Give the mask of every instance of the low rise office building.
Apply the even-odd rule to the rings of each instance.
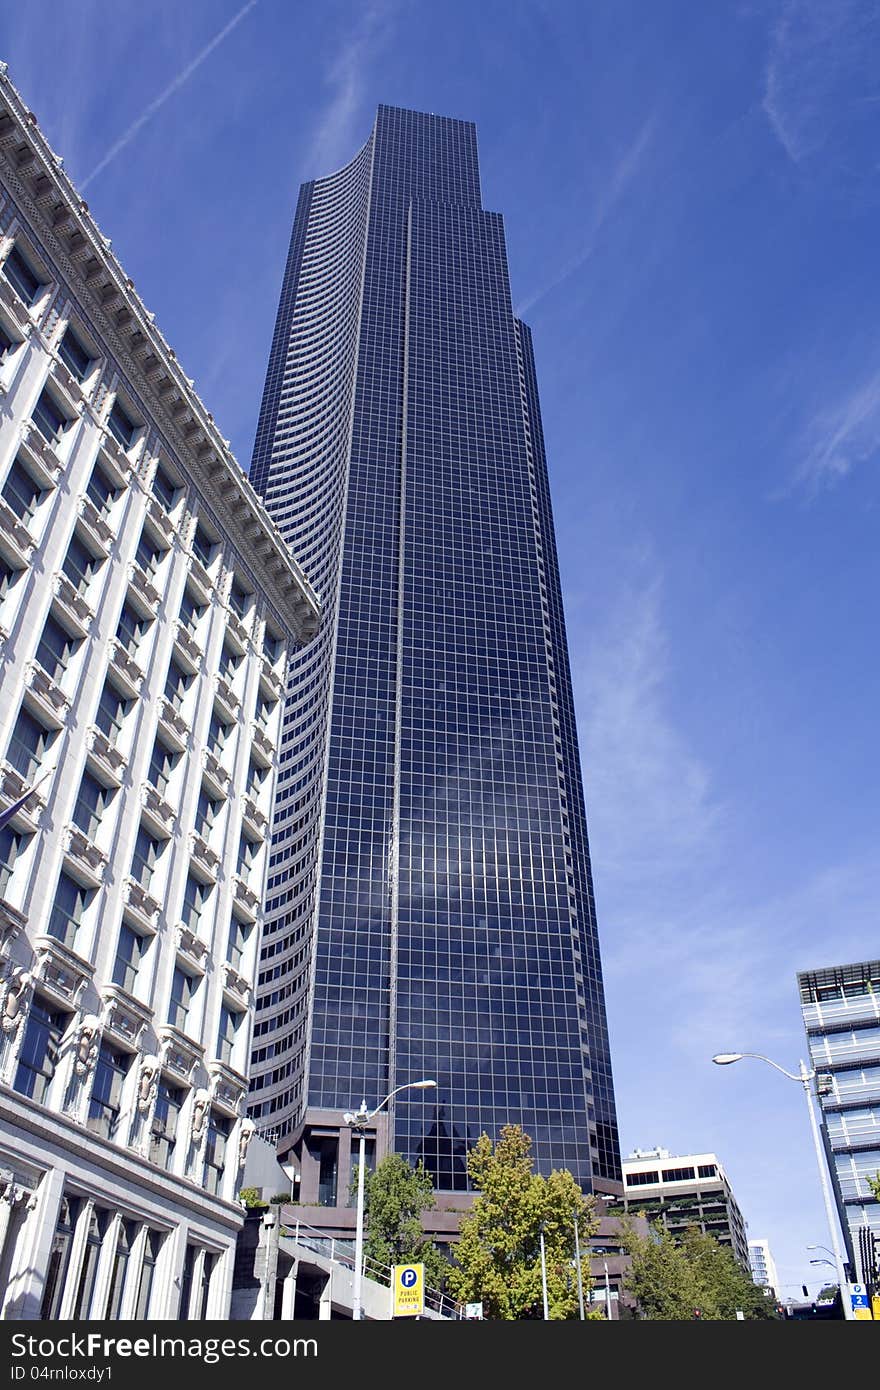
[[[317,626],[316,602],[253,490],[3,68],[0,72],[0,1126],[0,1316],[6,1319],[222,1318],[228,1314],[235,1240],[243,1218],[237,1194],[252,1123],[244,1117],[256,965],[288,651],[309,641]]]
[[[636,1150],[623,1163],[625,1210],[662,1222],[672,1234],[682,1234],[690,1225],[713,1236],[723,1245],[729,1247],[744,1269],[750,1269],[746,1225],[728,1179],[717,1156],[712,1153],[673,1155],[664,1147],[648,1150]]]
[[[781,1292],[775,1262],[770,1250],[769,1242],[764,1238],[748,1240],[748,1252],[750,1269],[754,1283],[767,1291],[768,1295],[777,1298]]]

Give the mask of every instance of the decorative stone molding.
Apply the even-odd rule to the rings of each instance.
[[[238,1168],[240,1172],[245,1165],[248,1149],[256,1129],[255,1123],[249,1119],[242,1120],[239,1132],[238,1155]]]
[[[192,868],[197,871],[204,881],[211,882],[216,881],[220,860],[220,856],[212,849],[208,845],[202,836],[197,831],[192,831],[188,838]]]
[[[137,1108],[141,1115],[146,1116],[151,1112],[158,1091],[158,1087],[161,1070],[161,1062],[159,1056],[149,1055],[143,1058],[140,1067],[136,1102]]]
[[[260,905],[260,898],[248,886],[240,876],[235,873],[232,877],[233,894],[235,903],[247,916],[251,922],[256,922]]]
[[[217,702],[230,721],[234,721],[237,717],[240,706],[239,698],[232,689],[227,679],[222,675],[218,673],[215,678],[215,695]]]
[[[145,812],[154,828],[165,838],[169,837],[172,833],[176,817],[172,808],[155,787],[148,782],[141,785],[141,802]]]
[[[191,675],[197,673],[200,669],[203,657],[202,649],[181,620],[176,619],[173,626],[176,652],[183,666]]]
[[[5,959],[8,955],[11,946],[26,928],[27,920],[24,914],[0,897],[0,959]]]
[[[162,1067],[172,1073],[188,1085],[191,1083],[194,1071],[201,1061],[205,1049],[171,1024],[163,1024],[156,1030],[161,1044],[160,1051]]]
[[[69,711],[69,701],[67,696],[34,659],[26,663],[24,670],[24,683],[31,697],[38,706],[51,727],[59,728],[63,726]]]
[[[104,1004],[102,1016],[102,1025],[105,1032],[113,1036],[127,1046],[136,1049],[140,1046],[143,1035],[153,1016],[153,1010],[147,1007],[120,986],[116,985],[108,985],[101,991]]]
[[[63,851],[74,863],[78,872],[93,886],[99,886],[103,881],[107,863],[107,856],[98,846],[91,842],[80,828],[73,824],[69,824],[64,828],[62,844]]]
[[[101,1020],[94,1015],[85,1015],[77,1030],[74,1048],[73,1069],[74,1075],[80,1078],[87,1076],[95,1066],[100,1048],[102,1031]]]
[[[229,1116],[237,1116],[240,1112],[247,1090],[247,1080],[243,1075],[218,1059],[212,1059],[208,1064],[208,1071],[211,1078],[213,1104]]]
[[[236,1003],[242,1005],[246,1004],[250,993],[250,982],[243,976],[228,962],[224,962],[223,966],[224,976],[224,989],[229,993]]]
[[[188,927],[182,923],[178,923],[176,928],[178,953],[183,956],[188,964],[202,974],[206,971],[207,944],[203,941]]]
[[[17,568],[26,568],[30,563],[37,543],[28,530],[4,500],[0,497],[0,547]]]
[[[258,764],[268,768],[273,764],[276,750],[275,745],[271,742],[262,726],[253,720],[250,725],[252,741],[251,747],[254,758]]]
[[[33,982],[32,974],[20,967],[7,968],[7,972],[0,983],[0,1029],[7,1038],[14,1038],[24,1015],[27,993]]]
[[[146,889],[132,877],[128,877],[124,880],[122,889],[124,908],[133,919],[137,925],[151,934],[158,930],[158,919],[161,908],[159,901],[150,895]]]
[[[28,420],[22,425],[20,433],[21,447],[28,459],[29,464],[48,487],[56,486],[61,470],[61,460],[56,452],[32,422]]]
[[[52,576],[52,590],[58,604],[64,612],[69,627],[82,637],[88,636],[94,616],[93,611],[84,596],[78,591],[65,573],[59,571]]]
[[[7,805],[21,800],[28,788],[28,784],[20,774],[8,763],[4,761],[0,766],[0,797]],[[30,832],[37,828],[41,812],[45,809],[45,800],[41,791],[38,789],[30,792],[27,800],[14,816],[14,822],[22,822]]]
[[[226,636],[231,646],[240,655],[244,655],[247,647],[248,635],[243,623],[233,610],[228,609],[226,616]]]
[[[204,1140],[207,1130],[208,1114],[211,1102],[211,1094],[208,1090],[201,1088],[195,1092],[193,1099],[190,1129],[190,1136],[193,1146],[198,1148]]]
[[[0,276],[0,303],[13,320],[19,330],[27,337],[33,325],[27,307],[20,298],[7,278]]]
[[[225,798],[228,794],[230,779],[230,774],[217,758],[208,748],[202,750],[202,761],[204,772],[211,784],[212,789],[220,796]]]
[[[115,637],[110,639],[109,646],[109,658],[117,675],[121,678],[121,683],[126,693],[136,698],[139,694],[144,680],[144,672],[120,641]]]
[[[177,535],[173,520],[157,498],[150,496],[147,505],[147,516],[154,530],[167,549],[171,547]]]
[[[265,815],[256,805],[252,798],[245,795],[242,799],[242,807],[243,827],[250,840],[264,840],[268,832],[268,819]]]
[[[122,782],[127,762],[126,758],[95,724],[86,728],[86,747],[89,756],[99,768],[99,773],[107,782],[118,787]]]
[[[159,716],[170,744],[180,751],[185,751],[188,745],[191,732],[190,725],[182,717],[168,698],[164,696],[159,701]]]
[[[39,981],[43,992],[67,1008],[77,1008],[82,994],[93,977],[94,965],[85,960],[53,937],[42,935],[35,938],[33,944],[36,960],[33,970],[35,980]]]
[[[113,531],[98,511],[91,498],[86,494],[79,494],[76,504],[78,515],[93,548],[105,559],[109,556],[115,537]]]
[[[154,617],[157,613],[160,600],[160,595],[150,582],[145,572],[137,562],[133,561],[128,564],[128,579],[130,595],[135,605],[144,615]]]

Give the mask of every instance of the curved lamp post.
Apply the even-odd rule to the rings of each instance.
[[[362,1319],[361,1295],[362,1291],[364,1193],[365,1159],[365,1127],[388,1103],[393,1097],[405,1090],[434,1088],[438,1083],[432,1079],[424,1079],[397,1087],[372,1110],[368,1112],[363,1098],[359,1109],[356,1113],[346,1112],[343,1116],[344,1123],[359,1134],[359,1160],[356,1226],[355,1261],[352,1302],[352,1320]]]
[[[816,1075],[816,1069],[808,1070],[803,1060],[799,1061],[799,1073],[790,1072],[762,1054],[733,1052],[715,1055],[711,1060],[718,1065],[728,1065],[748,1057],[765,1062],[787,1078],[800,1083],[803,1089],[809,1114],[811,1131],[820,1177],[825,1208],[833,1249],[834,1263],[839,1281],[844,1317],[849,1320],[853,1320],[853,1310],[846,1289],[847,1283],[837,1229],[836,1220],[820,1138],[812,1101],[811,1083]]]

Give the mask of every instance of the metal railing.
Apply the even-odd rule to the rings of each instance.
[[[281,1234],[290,1238],[297,1244],[327,1258],[331,1261],[353,1271],[355,1266],[354,1241],[330,1236],[298,1219],[292,1227],[288,1225],[283,1226]],[[465,1319],[464,1306],[439,1290],[426,1288],[424,1298],[425,1307],[441,1317],[449,1319]],[[363,1259],[362,1275],[390,1289],[393,1267],[371,1260],[365,1255]]]

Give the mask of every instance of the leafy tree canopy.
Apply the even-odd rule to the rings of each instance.
[[[423,1262],[425,1269],[425,1287],[441,1288],[449,1268],[445,1257],[422,1231],[421,1213],[433,1209],[435,1203],[432,1178],[420,1162],[413,1169],[400,1154],[391,1153],[379,1162],[374,1172],[365,1171],[364,1196],[365,1229],[364,1253],[367,1260],[382,1266]],[[356,1162],[352,1179],[352,1194],[356,1193],[358,1172]]]
[[[468,1155],[468,1173],[479,1194],[460,1222],[460,1238],[455,1248],[456,1266],[449,1271],[448,1288],[452,1296],[463,1302],[482,1302],[484,1318],[512,1320],[543,1318],[540,1231],[544,1233],[549,1318],[559,1320],[579,1317],[574,1222],[577,1217],[582,1254],[598,1225],[592,1200],[585,1197],[569,1171],[558,1169],[545,1178],[532,1172],[531,1140],[518,1125],[504,1126],[495,1145],[484,1132]],[[589,1297],[589,1265],[584,1259],[584,1296]],[[603,1316],[597,1309],[590,1317]]]
[[[772,1304],[741,1267],[730,1250],[696,1227],[689,1227],[679,1242],[659,1222],[654,1224],[649,1235],[641,1238],[630,1223],[625,1222],[622,1228],[624,1245],[631,1258],[631,1268],[624,1280],[626,1289],[637,1298],[642,1317],[652,1320],[687,1320],[698,1316],[703,1320],[735,1320],[737,1310],[741,1310],[747,1320],[774,1318],[776,1314]]]

